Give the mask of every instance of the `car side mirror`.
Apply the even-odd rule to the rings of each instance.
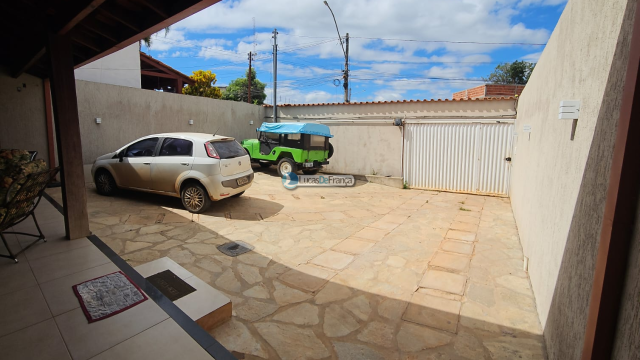
[[[118,156],[119,162],[123,162],[124,154],[124,149],[122,152],[121,150],[118,154]]]

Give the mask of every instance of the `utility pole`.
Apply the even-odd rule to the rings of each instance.
[[[252,74],[252,59],[254,55],[252,52],[250,52],[248,53],[249,63],[249,70],[247,78],[248,80],[248,103],[251,104],[252,104],[252,92],[251,88]]]
[[[350,100],[348,83],[349,71],[348,55],[349,49],[349,35],[347,32],[345,39],[341,37],[337,22],[334,14],[331,8],[326,0],[322,2],[327,6],[331,13],[336,29],[343,52],[345,59],[345,67],[343,75],[344,99],[345,104],[350,102]],[[345,41],[346,43],[346,51],[345,48]]]
[[[345,60],[344,81],[343,85],[344,87],[344,100],[345,104],[350,102],[349,85],[348,81],[349,77],[349,33],[346,33],[345,40],[346,45],[345,56]]]
[[[273,48],[273,116],[274,122],[278,123],[277,110],[277,37],[278,33],[276,28],[273,31],[273,37],[274,41]]]

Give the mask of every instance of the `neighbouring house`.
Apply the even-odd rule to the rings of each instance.
[[[139,53],[139,44],[136,42],[122,49],[75,69],[75,78],[78,80],[83,80],[101,83],[131,87],[136,88],[141,88],[141,61]]]
[[[141,85],[142,89],[153,90],[174,93],[182,93],[182,88],[186,85],[192,85],[196,82],[188,76],[164,63],[142,52],[139,52],[140,63]]]
[[[162,62],[140,51],[138,43],[134,43],[118,51],[80,67],[75,70],[75,79],[100,83],[152,90],[174,93],[182,93],[181,89],[186,85],[195,83],[190,77]]]
[[[495,97],[515,96],[519,96],[522,92],[525,86],[526,85],[496,84],[484,84],[482,85],[453,93],[453,100],[466,99],[479,99]]]

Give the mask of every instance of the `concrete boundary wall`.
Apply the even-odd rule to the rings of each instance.
[[[39,151],[37,158],[45,160],[48,164],[48,147],[45,111],[45,100],[42,80],[29,74],[24,74],[17,78],[11,77],[6,69],[0,69],[0,148],[14,148]]]
[[[264,107],[244,103],[153,91],[78,80],[77,84],[78,104],[82,140],[83,162],[90,165],[99,156],[115,150],[129,142],[146,135],[167,132],[201,132],[231,136],[240,141],[245,138],[255,138],[255,131],[264,117]],[[101,118],[101,124],[96,124],[95,118]],[[193,125],[189,125],[189,120],[193,120]]]
[[[529,274],[550,360],[561,359],[579,359],[581,355],[608,181],[612,153],[625,75],[636,0],[585,1],[570,0],[567,5],[519,101],[516,125],[517,138],[512,171],[512,205],[525,257],[529,258]],[[559,105],[562,100],[577,100],[581,101],[580,114],[572,137],[573,120],[558,120]],[[618,338],[633,337],[628,334],[618,334]],[[637,291],[635,298],[628,300],[637,304]],[[523,133],[526,125],[531,132]]]
[[[315,122],[328,125],[334,137],[331,141],[336,152],[325,168],[326,172],[356,175],[374,175],[402,178],[403,144],[402,126],[393,126],[393,119],[402,119],[408,121],[479,121],[483,119],[513,119],[515,115],[515,98],[479,100],[466,100],[396,101],[365,103],[286,105],[278,106],[279,122]],[[272,121],[273,107],[265,107],[265,121]]]

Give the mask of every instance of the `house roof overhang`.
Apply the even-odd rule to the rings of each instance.
[[[185,74],[179,71],[160,61],[155,59],[148,55],[140,51],[141,71],[141,75],[145,76],[166,77],[166,78],[181,79],[184,84],[194,85],[195,81]]]
[[[0,49],[0,65],[9,69],[12,76],[16,77],[25,72],[41,78],[47,78],[49,74],[46,49],[49,34],[66,35],[71,39],[74,65],[77,68],[128,46],[220,1],[221,0],[183,0],[179,1],[163,0],[14,0],[0,2],[0,35],[3,45]]]

